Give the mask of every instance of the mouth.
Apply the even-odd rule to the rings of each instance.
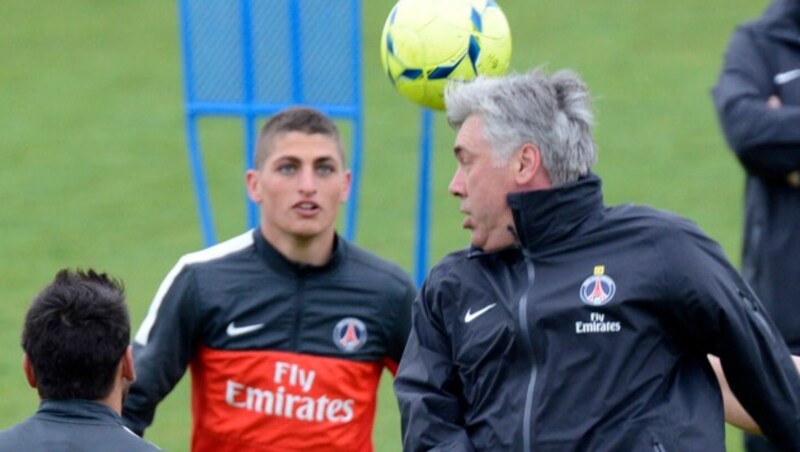
[[[316,214],[320,209],[319,205],[313,202],[309,201],[302,201],[304,202],[299,202],[293,205],[293,209],[299,213],[304,216],[310,216]]]
[[[469,212],[464,210],[459,211],[463,214],[464,214],[464,218],[462,224],[462,229],[472,229],[472,224],[471,217]]]

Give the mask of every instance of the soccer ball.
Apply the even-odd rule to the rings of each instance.
[[[397,90],[411,100],[425,107],[444,110],[444,89],[447,83],[453,80],[471,80],[477,75],[501,75],[507,71],[511,54],[511,36],[508,23],[501,9],[494,0],[399,0],[390,13],[384,25],[381,41],[381,59],[384,70]]]

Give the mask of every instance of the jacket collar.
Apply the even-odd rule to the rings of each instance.
[[[267,263],[271,267],[277,271],[293,274],[324,273],[336,268],[343,259],[346,252],[345,241],[340,238],[337,233],[334,238],[334,250],[328,262],[320,266],[316,266],[292,261],[288,259],[277,250],[273,245],[268,242],[258,227],[253,230],[255,250]]]
[[[101,403],[82,399],[54,400],[45,399],[41,401],[39,408],[36,416],[54,420],[67,419],[71,422],[95,423],[100,422],[122,425],[121,418],[108,406]]]
[[[600,178],[592,172],[575,182],[551,189],[512,193],[506,197],[513,214],[515,231],[520,245],[524,250],[534,252],[563,240],[588,218],[604,208]]]

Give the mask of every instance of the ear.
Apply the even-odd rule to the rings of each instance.
[[[28,383],[31,388],[37,388],[37,382],[35,373],[31,363],[27,355],[28,354],[23,354],[23,360],[22,364],[24,373],[25,373],[26,379]]]
[[[120,363],[121,369],[121,376],[129,382],[133,382],[135,379],[135,373],[134,362],[133,357],[132,346],[128,345]]]
[[[344,203],[348,200],[352,184],[352,174],[350,170],[345,170],[344,175],[344,179],[342,183],[344,184],[342,192],[340,196],[340,203]]]
[[[248,169],[245,175],[245,183],[249,198],[256,204],[261,204],[260,180],[260,172],[255,169]]]
[[[538,147],[532,143],[528,142],[523,144],[517,151],[515,174],[515,181],[518,185],[527,186],[536,178],[537,174],[543,170],[541,159],[541,153]]]

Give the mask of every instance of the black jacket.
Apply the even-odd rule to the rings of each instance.
[[[714,101],[726,139],[746,171],[745,220],[743,251],[743,275],[763,301],[793,351],[800,354],[800,258],[800,163],[800,0],[777,0],[772,3],[761,18],[741,25],[734,33],[728,47],[722,72],[713,92]],[[783,105],[780,109],[769,108],[766,101],[770,96],[778,96]]]
[[[100,451],[131,452],[149,452],[161,450],[148,442],[140,438],[124,426],[120,417],[108,406],[95,402],[83,400],[43,400],[34,416],[0,433],[0,451],[35,452],[77,452]]]
[[[134,356],[137,375],[123,409],[124,421],[139,434],[151,423],[157,404],[168,394],[190,366],[192,377],[192,450],[236,451],[263,450],[370,450],[378,384],[384,367],[395,372],[409,332],[410,305],[417,290],[402,269],[338,237],[332,258],[323,266],[311,266],[288,261],[256,229],[207,249],[183,256],[164,280],[134,341]]]
[[[668,213],[636,206],[603,207],[599,178],[592,176],[558,189],[508,195],[521,248],[488,253],[475,249],[450,254],[432,270],[412,308],[412,331],[395,383],[402,414],[405,450],[440,450],[631,451],[724,451],[724,420],[719,388],[705,354],[718,354],[735,393],[776,444],[791,450],[800,450],[800,380],[786,348],[755,297],[726,260],[719,246],[689,222]]]

